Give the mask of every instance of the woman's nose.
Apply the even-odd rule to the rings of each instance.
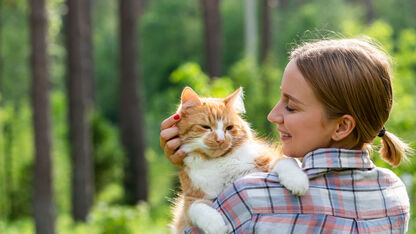
[[[280,102],[275,105],[275,106],[270,112],[267,117],[268,121],[273,122],[271,123],[281,124],[283,121],[283,117],[280,111]]]

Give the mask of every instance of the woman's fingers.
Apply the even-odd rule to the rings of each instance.
[[[164,120],[161,124],[161,130],[163,130],[171,127],[175,125],[180,119],[180,115],[179,114],[175,114],[171,116]]]
[[[176,135],[178,134],[175,132],[179,130],[176,128],[171,130],[167,130],[173,127],[179,121],[180,117],[180,115],[179,114],[175,114],[165,119],[161,124],[160,143],[161,148],[164,149],[165,147],[166,141],[167,141],[173,137]]]
[[[179,133],[179,131],[178,127],[174,126],[175,127],[172,127],[162,130],[160,134],[160,144],[161,148],[164,148],[166,141],[168,141],[173,138],[177,137]]]
[[[161,148],[164,149],[164,153],[171,163],[178,166],[182,165],[183,159],[185,157],[186,153],[179,149],[182,143],[179,137],[178,138],[179,133],[179,129],[175,125],[180,119],[180,114],[176,114],[171,116],[166,119],[161,123],[160,144]]]
[[[179,138],[175,138],[167,142],[164,148],[164,153],[169,160],[175,165],[182,165],[183,158],[184,158],[186,154],[182,150],[178,149],[182,143],[180,139]]]
[[[180,139],[181,138],[174,138],[166,142],[165,147],[165,149],[169,150],[173,152],[175,151],[181,146],[182,142]]]
[[[169,157],[168,157],[172,164],[179,166],[181,166],[183,164],[183,160],[186,155],[187,154],[183,151],[179,149],[180,150],[178,150],[173,154]]]

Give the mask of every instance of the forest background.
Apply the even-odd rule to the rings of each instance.
[[[124,25],[132,25],[133,41],[124,42],[120,25],[126,15],[134,13],[129,7],[120,7],[126,0],[98,0],[89,2],[86,13],[91,31],[90,46],[83,49],[89,51],[92,59],[86,62],[89,76],[82,76],[84,86],[90,85],[90,95],[85,95],[79,90],[69,88],[72,79],[70,50],[71,42],[83,41],[70,29],[71,0],[46,0],[47,26],[48,81],[50,128],[50,153],[51,165],[44,172],[51,171],[50,202],[51,208],[49,224],[35,222],[36,204],[36,193],[43,191],[36,182],[36,158],[43,157],[36,154],[35,133],[33,117],[34,107],[31,94],[34,86],[31,64],[31,27],[35,27],[30,13],[33,6],[23,0],[0,0],[0,233],[35,233],[42,224],[53,233],[166,233],[171,216],[170,207],[178,187],[177,168],[169,163],[159,146],[160,122],[175,112],[183,87],[190,86],[202,95],[224,97],[240,86],[245,88],[246,118],[259,135],[272,140],[278,135],[266,118],[267,114],[280,97],[279,88],[282,71],[288,60],[288,51],[302,41],[327,35],[352,37],[366,35],[377,39],[393,57],[395,104],[386,128],[399,136],[416,148],[416,2],[412,0],[213,0],[153,0],[141,1],[135,16],[128,18]],[[89,99],[85,114],[87,136],[80,144],[91,142],[86,156],[91,162],[91,168],[78,169],[73,155],[79,146],[74,139],[75,126],[71,122],[71,99],[78,98]],[[375,149],[373,158],[377,165],[391,169],[406,182],[414,214],[416,194],[416,164],[412,161],[394,169],[382,161]],[[124,93],[132,91],[123,80],[129,67],[135,67],[130,74],[133,80],[132,111],[123,112]],[[133,113],[128,116],[142,123],[136,138],[123,131],[123,113]],[[76,214],[77,195],[91,198],[85,210]],[[79,170],[87,170],[85,181],[89,183],[80,189],[74,179]],[[123,57],[130,49],[133,53],[133,64],[123,68]],[[416,217],[412,215],[408,233],[416,233]],[[130,160],[137,160],[139,171],[132,169]],[[129,175],[139,183],[131,185],[126,179]],[[131,145],[136,145],[137,155],[132,155]],[[124,122],[124,129],[132,127]],[[137,47],[125,47],[136,43]]]

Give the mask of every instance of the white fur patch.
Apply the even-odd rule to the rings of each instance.
[[[309,180],[307,176],[304,171],[300,167],[298,162],[295,158],[284,157],[278,161],[274,167],[272,171],[277,173],[280,179],[280,183],[294,194],[299,196],[304,195],[307,191],[309,187]]]
[[[181,145],[180,149],[187,153],[191,152],[197,149],[208,149],[208,148],[204,143],[203,141],[204,137],[209,133],[204,133],[206,134],[199,138],[195,138],[191,140],[193,141],[188,142],[185,144]]]
[[[217,136],[217,140],[219,141],[221,140],[225,140],[225,138],[223,126],[224,125],[222,120],[219,120],[217,123],[217,127],[214,132],[215,132]]]
[[[184,162],[187,167],[185,169],[192,181],[194,185],[199,187],[204,192],[212,199],[216,197],[228,186],[237,179],[250,173],[261,171],[255,167],[257,166],[253,160],[264,152],[264,146],[252,141],[247,141],[233,152],[225,157],[216,158],[207,160],[202,159],[198,154],[190,153],[185,157]]]
[[[191,206],[188,211],[188,215],[194,225],[195,225],[201,229],[207,234],[222,234],[227,233],[227,228],[225,223],[221,215],[216,210],[209,206],[203,203],[199,203],[195,202]]]

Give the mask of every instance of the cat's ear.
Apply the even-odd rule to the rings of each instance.
[[[181,95],[181,107],[187,107],[196,106],[201,104],[201,101],[197,93],[194,91],[189,87],[185,87]]]
[[[233,93],[224,99],[225,104],[230,107],[234,108],[238,113],[245,113],[245,109],[243,99],[243,88],[241,87],[238,89]]]

